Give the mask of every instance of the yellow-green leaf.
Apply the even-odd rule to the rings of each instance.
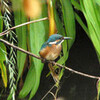
[[[3,26],[3,21],[1,11],[0,12],[0,32],[2,32]]]
[[[100,100],[100,80],[98,80],[97,83],[97,93],[98,91],[97,96],[97,100]]]
[[[7,87],[7,75],[6,68],[2,61],[0,61],[0,65],[1,73],[3,81],[5,88]]]
[[[6,67],[3,63],[6,59],[6,49],[4,44],[0,42],[0,65],[1,73],[3,81],[5,88],[7,87],[7,76]]]

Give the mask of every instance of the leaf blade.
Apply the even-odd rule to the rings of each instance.
[[[1,73],[3,81],[5,88],[7,87],[7,74],[6,67],[3,62],[6,60],[6,49],[4,44],[0,42],[0,65]]]
[[[68,41],[68,49],[70,49],[75,39],[75,18],[73,10],[71,3],[71,1],[69,0],[60,0],[62,6],[62,10],[64,22],[67,36],[72,37],[72,40]]]

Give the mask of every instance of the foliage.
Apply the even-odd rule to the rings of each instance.
[[[97,53],[98,59],[100,62],[100,33],[99,35],[100,31],[100,20],[99,16],[100,18],[100,12],[99,14],[100,10],[100,4],[99,6],[100,2],[97,0],[87,0],[89,1],[85,0],[80,0],[80,4],[76,1],[75,0],[71,0],[72,3],[76,9],[81,11],[83,13],[86,20],[87,25],[84,24],[84,23],[77,13],[75,14],[76,18],[76,19],[82,27],[86,33],[89,38],[92,42],[94,46]]]
[[[20,32],[24,34],[27,32],[27,36],[30,38],[27,38],[28,42],[29,50],[35,54],[39,55],[38,54],[39,50],[41,46],[44,42],[47,37],[48,27],[49,26],[45,26],[45,23],[49,22],[47,21],[43,22],[34,23],[28,26],[28,29],[27,27],[21,32],[20,27],[20,29],[16,29],[17,34],[19,34],[18,37],[18,39],[19,43],[18,41],[19,46],[25,49],[26,42],[27,41],[22,39],[25,39],[25,35],[20,34],[19,35]],[[40,79],[41,73],[43,66],[43,65],[40,61],[35,58],[31,58],[30,64],[30,68],[28,74],[27,72],[26,81],[25,79],[24,85],[21,91],[20,92],[19,97],[22,98],[23,98],[29,94],[30,91],[30,98],[28,99],[31,99],[34,95],[36,92],[38,88]],[[25,57],[23,53],[23,59],[20,57],[18,57],[19,56],[22,54],[20,52],[17,57],[19,58],[18,59],[18,61],[21,65],[18,64],[19,75],[18,78],[19,80],[19,76],[20,77],[24,67],[25,61]],[[63,48],[64,55],[58,62],[62,64],[66,61],[68,57],[67,46],[67,42],[66,42],[62,45],[64,45]],[[21,23],[26,20],[20,20],[21,19],[25,18],[25,16],[23,16],[23,18],[19,15],[23,15],[24,14],[20,14],[23,12],[16,11],[15,13],[14,11],[15,19],[15,23],[16,21],[15,25],[17,25]],[[75,34],[75,24],[73,24],[73,22],[75,23],[74,14],[72,18],[73,20],[66,24],[69,24],[73,26],[73,32],[71,32],[71,29],[67,28],[67,25],[66,28],[69,29],[69,33],[70,34],[66,36],[71,36],[71,34],[70,33]],[[72,12],[69,14],[69,18],[73,12],[73,10],[70,2],[68,1],[65,3],[69,3],[70,7]],[[47,14],[46,13],[42,13],[41,17],[39,18],[42,18],[42,16],[47,16]],[[43,9],[47,10],[46,4],[45,4]],[[64,31],[60,31],[63,35],[65,35]],[[75,35],[73,35],[73,40],[71,41],[74,41]],[[57,25],[59,25],[61,24],[56,22]],[[53,8],[50,13],[52,14]],[[21,45],[19,44],[23,43],[23,45]],[[70,46],[70,48],[72,44],[71,42]],[[61,28],[64,30],[63,27]],[[52,19],[54,17],[53,15]],[[33,78],[30,77],[33,76]],[[32,84],[29,83],[34,83]],[[68,18],[67,20],[69,20]],[[53,34],[52,32],[51,34]],[[68,9],[67,10],[68,12]],[[18,19],[19,18],[19,21]],[[26,30],[28,31],[25,31]]]
[[[100,80],[98,80],[97,83],[97,100],[100,100]]]
[[[48,22],[46,21],[44,22],[40,22],[34,23],[28,26],[22,27],[22,29],[20,28],[21,29],[16,29],[16,31],[18,35],[18,42],[19,40],[18,45],[24,49],[29,49],[31,53],[32,51],[33,53],[38,55],[39,53],[40,48],[43,43],[44,43],[46,36],[46,30],[48,29],[48,25],[46,25],[44,24]],[[35,94],[38,88],[40,81],[41,72],[43,68],[43,64],[40,62],[42,61],[40,61],[35,58],[31,58],[31,60],[29,60],[30,66],[29,64],[30,68],[28,72],[25,80],[24,85],[22,89],[19,94],[19,97],[22,98],[26,97],[30,92],[30,98],[28,99],[31,99]],[[24,67],[26,55],[21,53],[22,52],[18,52],[18,57],[17,55],[18,63],[18,72],[19,70],[18,77],[18,81],[22,73]],[[26,18],[25,20],[25,15],[23,15],[23,12],[16,11],[14,14],[15,16],[15,22],[16,22],[15,24],[17,25],[21,23],[25,22],[29,19]],[[43,13],[40,18],[42,18],[42,16],[47,16],[46,13]],[[45,8],[44,9],[46,10],[46,7],[44,6]],[[21,33],[21,34],[18,33],[22,32]],[[19,17],[19,21],[18,19]],[[27,47],[28,44],[28,48]],[[24,20],[21,20],[22,19]],[[31,77],[32,76],[34,77]],[[32,83],[34,84],[31,84]]]
[[[27,26],[22,26],[24,27],[17,28],[16,31],[17,36],[18,40],[18,46],[26,50],[27,50],[27,37],[28,35]],[[26,54],[23,53],[19,51],[17,51],[17,59],[18,73],[18,79],[17,79],[18,81],[22,73],[25,63],[26,58]],[[27,21],[27,19],[24,13],[20,10],[16,11],[14,13],[15,18],[14,16],[15,24],[16,25],[18,25]]]
[[[58,61],[58,63],[63,64],[65,63],[68,58],[69,52],[71,47],[74,42],[76,33],[75,24],[75,18],[82,27],[92,42],[96,50],[98,56],[99,62],[100,60],[100,33],[99,35],[100,29],[100,1],[98,0],[70,0],[48,0],[48,9],[47,7],[47,3],[40,0],[38,0],[40,6],[41,3],[42,5],[42,10],[39,10],[39,14],[37,18],[36,17],[36,15],[34,18],[34,14],[29,14],[30,12],[34,12],[34,10],[28,12],[30,8],[31,4],[30,1],[28,1],[24,0],[24,3],[20,1],[21,0],[12,0],[12,6],[13,7],[9,8],[10,7],[9,3],[4,0],[2,0],[5,8],[4,9],[4,15],[5,19],[2,20],[1,16],[0,19],[0,32],[1,32],[3,28],[5,29],[9,29],[12,25],[13,24],[18,25],[25,22],[33,20],[32,18],[33,18],[37,19],[45,17],[49,15],[49,23],[48,20],[35,23],[25,26],[19,27],[21,28],[17,28],[13,31],[10,31],[10,35],[6,35],[6,39],[11,43],[16,45],[18,39],[18,47],[20,47],[33,53],[37,55],[39,55],[39,51],[41,47],[42,44],[47,40],[49,35],[54,34],[57,30],[59,34],[63,34],[61,35],[71,37],[73,38],[69,41],[65,41],[62,45],[63,45],[63,55]],[[19,94],[19,98],[25,98],[28,94],[29,96],[29,100],[33,99],[32,98],[35,94],[38,89],[40,82],[41,73],[44,65],[41,62],[41,61],[35,58],[32,58],[23,53],[19,51],[18,50],[16,54],[16,50],[11,47],[8,47],[7,50],[10,51],[9,54],[8,58],[10,63],[8,63],[9,65],[9,74],[10,86],[9,86],[11,90],[8,100],[15,99],[15,92],[16,86],[19,85],[18,83],[23,76],[24,70],[26,68],[28,69],[23,86]],[[4,62],[7,58],[6,57],[6,49],[4,45],[5,44],[0,43],[0,65],[3,81],[6,88],[7,86],[7,80],[6,65],[5,67]],[[86,20],[86,24],[84,23],[80,17],[73,9],[72,5],[73,5],[75,9],[82,12]],[[17,65],[18,72],[17,81],[17,85],[16,83],[15,75],[17,75],[15,71],[16,67]],[[61,78],[63,74],[63,70],[62,70],[59,77]],[[28,8],[24,6],[28,3],[29,3],[29,8]],[[12,14],[11,12],[13,8],[13,14],[14,17],[11,18]],[[98,86],[98,95],[100,91],[100,88],[98,84]],[[4,21],[4,28],[3,26],[3,20]],[[17,7],[17,4],[21,5]],[[1,15],[1,10],[0,12],[0,17]],[[31,1],[33,2],[34,1],[35,3],[35,0]],[[25,8],[23,11],[23,7]],[[28,17],[27,14],[24,13],[28,13]],[[1,57],[2,54],[2,59]]]
[[[62,9],[61,10],[62,14],[63,12],[62,16],[63,20],[64,18],[64,23],[61,22],[63,21],[59,18],[59,14],[58,13],[60,13],[59,11],[57,14],[57,11],[55,7],[54,11],[55,9],[54,15],[55,13],[55,18],[58,31],[58,32],[64,36],[68,36],[73,38],[68,42],[68,48],[67,46],[67,42],[66,40],[63,44],[63,51],[64,55],[58,62],[62,64],[67,60],[68,56],[69,50],[71,47],[75,39],[75,22],[73,9],[71,4],[70,0],[65,0],[67,1],[63,0],[60,0],[59,2],[56,0],[55,0],[55,4],[54,5],[58,3],[59,4],[57,5],[62,4],[60,5]],[[69,8],[66,8],[66,4],[68,7]],[[65,27],[65,28],[64,30],[63,23]],[[70,13],[69,11],[70,9]]]
[[[17,73],[16,72],[16,65],[17,67],[16,62],[17,64],[16,57],[16,50],[13,48],[9,46],[5,46],[7,47],[7,53],[8,51],[7,56],[7,58],[9,62],[7,62],[8,70],[9,68],[9,80],[10,86],[9,84],[10,92],[9,99],[12,98],[14,100],[15,98],[16,83],[16,78],[15,77]],[[12,14],[12,10],[11,6],[8,5],[12,2],[9,1],[3,0],[0,2],[2,3],[3,15],[4,19],[3,17],[4,27],[5,30],[10,28],[14,25],[13,24],[12,18],[13,18]],[[17,40],[16,35],[14,31],[9,31],[11,32],[4,37],[12,44],[16,45],[17,44]]]
[[[71,1],[75,8],[83,13],[86,20],[86,24],[87,24],[86,26],[78,14],[76,12],[75,15],[76,19],[78,22],[82,27],[86,33],[89,38],[92,42],[95,48],[98,58],[98,59],[100,63],[100,1],[98,0],[78,0],[80,1],[80,5],[77,1],[74,0],[71,0]],[[100,83],[98,80],[98,84],[97,88],[98,92],[97,99],[99,100],[100,94]]]
[[[6,65],[5,67],[4,62],[6,59],[6,49],[3,43],[0,42],[0,66],[2,77],[4,83],[5,89],[7,86],[7,78]]]
[[[0,42],[0,67],[3,81],[5,88],[7,87],[7,75],[6,66],[4,64],[4,60],[5,62],[7,58],[6,55],[6,49],[4,44]],[[1,10],[0,12],[0,26],[1,24],[0,28],[0,32],[2,32],[3,28],[3,18],[1,14]]]

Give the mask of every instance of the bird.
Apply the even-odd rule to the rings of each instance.
[[[39,52],[39,53],[41,57],[42,58],[46,60],[53,61],[57,59],[61,52],[62,48],[62,42],[63,44],[64,40],[68,40],[72,38],[70,37],[65,37],[59,34],[54,34],[50,36],[48,40],[44,43],[43,44],[41,47],[40,51]],[[48,66],[50,70],[50,72],[55,82],[55,83],[59,83],[59,72],[60,74],[59,69],[59,68],[54,67],[51,63],[48,63]],[[57,71],[58,69],[58,72],[55,71]]]
[[[68,40],[72,38],[70,37],[65,37],[59,34],[55,34],[51,35],[47,41],[42,45],[40,50],[39,53],[42,59],[43,58],[47,60],[54,61],[56,58],[57,60],[57,58],[60,54],[62,49],[62,45],[61,44],[65,41],[63,40]]]

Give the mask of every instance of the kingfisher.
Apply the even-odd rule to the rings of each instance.
[[[42,45],[40,50],[39,53],[41,57],[47,60],[54,61],[60,54],[62,49],[62,45],[61,44],[65,41],[63,40],[68,40],[72,38],[70,37],[65,37],[59,34],[55,34],[51,35],[47,41]]]
[[[55,35],[51,35],[47,41],[42,45],[40,50],[39,53],[42,58],[47,60],[52,61],[56,60],[60,54],[62,49],[62,45],[61,44],[65,41],[63,40],[68,40],[72,38],[70,37],[65,37],[61,35],[57,34],[53,34]],[[59,83],[59,73],[58,72],[61,72],[58,70],[58,71],[56,74],[56,70],[57,70],[51,63],[48,63],[48,66],[50,70],[50,72],[55,82],[55,83]]]

